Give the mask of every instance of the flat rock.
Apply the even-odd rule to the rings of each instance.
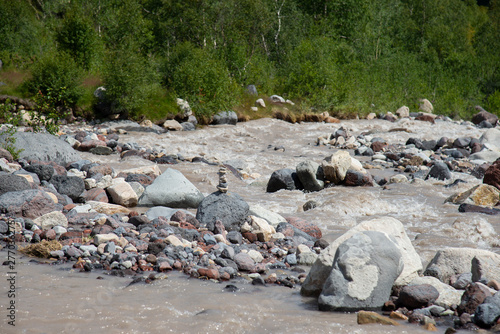
[[[286,222],[286,219],[280,215],[276,213],[266,209],[258,205],[250,205],[249,210],[249,215],[251,215],[265,219],[269,224],[275,228],[282,222]]]
[[[81,160],[80,156],[69,144],[55,136],[47,133],[18,132],[13,135],[16,140],[14,145],[17,150],[22,149],[23,150],[20,154],[20,158],[28,160],[53,161],[64,166],[71,162]]]
[[[393,240],[385,233],[372,231],[363,231],[355,234],[338,247],[331,272],[326,280],[318,300],[320,310],[341,311],[352,311],[376,309],[380,309],[389,298],[393,284],[402,271],[404,265],[402,259],[401,253]]]
[[[86,204],[90,205],[92,209],[99,213],[110,215],[117,213],[129,214],[130,210],[120,205],[119,205],[108,203],[93,201],[88,201]]]
[[[203,199],[203,194],[180,172],[169,167],[165,172],[156,178],[151,185],[147,186],[143,194],[139,200],[139,205],[144,206],[164,206],[176,208],[197,208]]]
[[[59,226],[64,227],[68,227],[68,221],[66,217],[62,212],[58,211],[54,211],[43,215],[33,220],[33,222],[43,230],[48,230],[54,227]]]

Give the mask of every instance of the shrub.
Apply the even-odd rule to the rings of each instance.
[[[169,59],[164,69],[165,80],[166,84],[174,90],[178,97],[185,99],[190,103],[194,113],[198,116],[209,117],[222,110],[226,110],[232,107],[236,100],[237,92],[237,88],[230,76],[227,68],[223,62],[211,53],[203,49],[197,48],[188,43],[183,43],[175,48],[173,54]]]
[[[81,73],[75,61],[67,54],[63,52],[57,53],[49,53],[35,63],[32,69],[32,77],[26,82],[26,86],[32,94],[38,94],[39,92],[43,95],[51,95],[58,98],[54,102],[55,107],[66,106],[71,107],[75,105],[82,94],[79,86],[81,83]]]

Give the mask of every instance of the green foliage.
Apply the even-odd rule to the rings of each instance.
[[[59,130],[59,122],[63,119],[68,116],[69,112],[68,113],[69,108],[65,99],[65,87],[62,87],[56,91],[54,91],[50,88],[48,89],[46,94],[44,94],[40,91],[36,94],[34,99],[37,106],[36,110],[30,110],[29,113],[30,118],[28,124],[35,132],[39,132],[44,129],[51,134],[56,134]]]
[[[14,159],[18,159],[20,154],[24,149],[16,149],[15,145],[16,139],[14,136],[17,130],[17,126],[21,123],[21,115],[14,112],[14,107],[8,98],[4,104],[0,104],[0,123],[5,124],[0,131],[0,146],[6,150],[11,154]]]
[[[97,105],[99,112],[106,115],[113,114],[120,114],[123,116],[137,116],[139,112],[153,92],[156,86],[157,79],[157,75],[151,63],[130,49],[120,49],[108,53],[103,70],[102,80],[106,89],[104,101]]]
[[[56,37],[59,49],[71,55],[77,64],[88,70],[91,66],[95,59],[98,45],[97,35],[92,25],[92,21],[79,10],[75,9],[74,11],[66,15],[62,22],[61,26],[57,31]]]
[[[36,94],[40,93],[44,96],[51,96],[56,99],[54,102],[56,107],[74,106],[78,101],[81,95],[81,91],[79,86],[81,83],[81,72],[74,60],[66,53],[60,52],[55,54],[49,53],[37,61],[32,69],[32,77],[26,83],[26,87],[32,94]]]
[[[189,43],[184,43],[175,48],[172,55],[168,60],[164,68],[165,78],[164,76],[165,83],[173,89],[179,97],[187,100],[190,104],[195,114],[199,116],[210,116],[222,110],[231,108],[237,95],[238,89],[232,80],[224,63],[213,54],[203,49],[197,48]]]

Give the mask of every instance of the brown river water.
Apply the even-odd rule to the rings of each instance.
[[[457,206],[443,201],[451,194],[468,189],[482,181],[466,174],[453,173],[453,179],[445,181],[430,180],[369,188],[335,187],[312,193],[282,190],[275,193],[266,193],[266,184],[272,172],[281,168],[294,168],[300,161],[313,160],[317,162],[334,153],[335,149],[316,145],[317,137],[332,133],[342,125],[356,135],[368,131],[395,144],[404,144],[409,137],[436,140],[443,136],[454,138],[465,136],[479,138],[485,130],[452,122],[438,122],[434,124],[406,119],[395,123],[379,120],[351,120],[336,124],[311,123],[293,124],[273,119],[262,119],[231,126],[211,126],[190,132],[172,132],[160,135],[131,132],[120,136],[120,142],[137,142],[140,146],[163,149],[170,154],[180,154],[186,157],[202,156],[211,161],[240,160],[248,177],[242,180],[228,173],[229,191],[238,193],[251,205],[258,205],[285,216],[298,216],[319,225],[326,240],[331,241],[361,221],[389,215],[401,221],[425,266],[438,250],[447,247],[471,247],[500,252],[500,217],[459,212]],[[0,286],[0,333],[213,333],[425,333],[418,325],[403,324],[397,327],[374,325],[356,325],[356,314],[319,312],[313,298],[300,297],[299,286],[293,289],[277,286],[255,287],[242,278],[231,282],[217,283],[191,278],[175,272],[169,273],[168,278],[148,285],[142,283],[128,286],[132,278],[111,277],[102,272],[82,273],[72,270],[70,265],[57,266],[32,263],[32,259],[16,254],[16,327],[7,325],[9,283],[5,281]],[[161,165],[160,169],[174,168],[180,171],[205,194],[213,193],[218,182],[218,167],[202,163],[183,162],[176,165]],[[99,156],[84,153],[82,157],[97,162],[108,163],[117,171],[152,164],[146,160],[130,157],[120,162],[119,155]],[[314,209],[304,212],[301,207],[307,200],[314,200],[320,204]],[[370,169],[370,173],[383,176],[393,174],[393,170]],[[443,186],[459,178],[468,182],[449,188]],[[235,284],[240,290],[229,293],[223,288],[228,284]],[[2,277],[7,277],[7,266],[1,266]],[[8,258],[4,248],[0,253],[3,262]],[[370,161],[367,157],[355,157],[364,162]],[[407,131],[388,131],[402,127]],[[135,208],[143,212],[147,208]],[[444,334],[444,327],[438,331]]]

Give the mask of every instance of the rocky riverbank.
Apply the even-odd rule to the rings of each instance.
[[[469,248],[450,248],[439,251],[424,269],[421,257],[414,248],[402,221],[391,217],[382,217],[361,222],[329,243],[323,237],[324,231],[315,223],[293,216],[284,217],[253,203],[249,203],[232,190],[228,178],[251,180],[255,175],[233,162],[224,161],[205,155],[184,156],[165,149],[120,141],[127,132],[160,133],[166,130],[130,122],[112,122],[100,124],[76,124],[65,127],[59,139],[51,135],[22,132],[16,133],[17,143],[24,150],[16,161],[3,150],[0,165],[0,230],[4,241],[14,241],[22,252],[34,256],[51,258],[57,263],[72,262],[74,268],[83,271],[103,270],[113,275],[130,276],[132,283],[149,282],[163,278],[169,271],[178,270],[195,277],[227,282],[229,289],[234,278],[244,276],[254,285],[276,284],[300,288],[303,295],[318,296],[318,309],[340,311],[383,310],[400,319],[423,324],[431,330],[433,325],[469,329],[494,327],[500,314],[500,304],[498,300],[500,256],[492,251]],[[500,131],[495,126],[497,121],[476,118],[476,124],[464,122],[459,126],[484,129],[480,138],[463,137],[449,138],[440,136],[425,138],[408,131],[407,124],[422,116],[422,124],[453,122],[448,119],[430,114],[412,115],[400,111],[399,115],[381,115],[388,122],[398,122],[389,132],[406,134],[409,138],[403,143],[390,142],[378,136],[377,131],[356,132],[340,124],[311,144],[334,151],[320,161],[307,159],[274,171],[264,185],[268,193],[288,191],[321,192],[333,187],[387,187],[404,182],[415,185],[430,179],[452,188],[462,183],[456,175],[471,175],[482,182],[448,197],[447,202],[455,204],[458,211],[495,215],[499,212]],[[210,193],[204,192],[175,168],[175,164],[196,166],[203,164],[215,167],[220,174]],[[150,165],[117,170],[107,163],[98,162],[118,155],[123,160],[134,158],[155,163]],[[307,200],[302,210],[312,210],[322,203]],[[268,149],[279,152],[288,148],[274,144]]]

